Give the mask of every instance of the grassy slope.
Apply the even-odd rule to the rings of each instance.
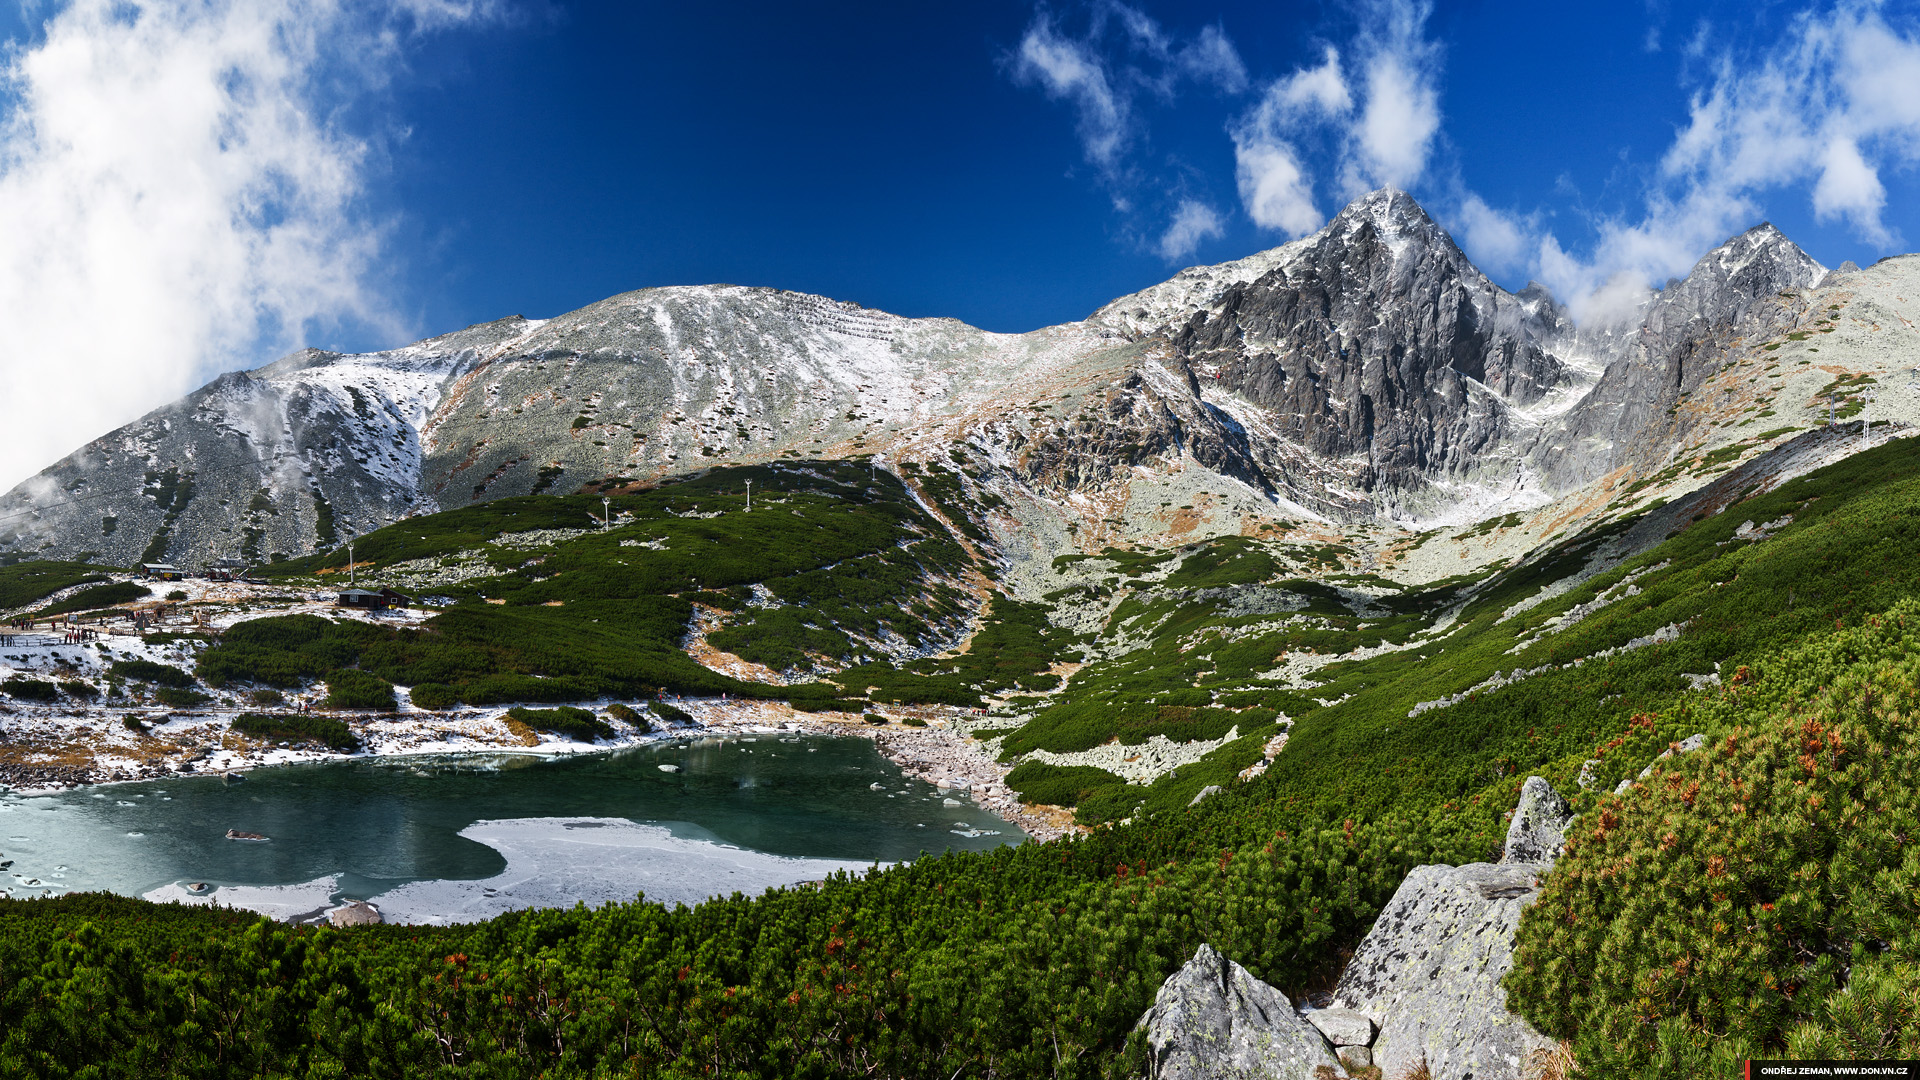
[[[396,631],[294,618],[260,619],[236,627],[202,660],[202,674],[216,686],[253,681],[286,688],[354,666],[401,685],[434,684],[470,703],[581,700],[669,689],[682,693],[825,697],[837,691],[824,685],[783,688],[740,682],[697,665],[679,648],[699,600],[734,612],[712,643],[772,666],[806,670],[814,660],[871,661],[870,641],[885,634],[911,642],[933,641],[938,620],[955,621],[963,612],[951,580],[971,565],[965,553],[895,480],[850,465],[812,464],[724,470],[612,502],[627,523],[532,550],[514,546],[510,533],[583,526],[603,505],[587,497],[532,497],[509,499],[396,524],[356,541],[354,558],[380,565],[484,553],[488,576],[432,589],[452,602],[420,631]],[[345,551],[272,566],[282,578],[344,568]],[[744,482],[755,480],[755,509],[747,513]],[[765,591],[767,603],[747,603],[755,587]]]
[[[0,970],[37,972],[0,987],[0,1069],[44,1055],[54,1064],[188,1051],[215,1028],[215,999],[187,993],[194,985],[224,986],[223,994],[270,993],[255,956],[309,950],[269,1007],[239,1013],[251,1071],[341,1070],[395,1076],[455,1061],[495,1074],[1102,1076],[1140,1060],[1128,1033],[1158,985],[1203,939],[1285,989],[1322,983],[1413,864],[1488,856],[1523,777],[1542,772],[1567,792],[1582,761],[1598,757],[1602,783],[1639,772],[1673,737],[1724,728],[1723,689],[1692,690],[1683,675],[1715,672],[1740,686],[1798,648],[1794,681],[1833,687],[1861,655],[1843,644],[1849,630],[1920,593],[1920,447],[1908,439],[1851,459],[1695,523],[1649,552],[1508,620],[1505,610],[1577,567],[1592,536],[1474,588],[1407,594],[1363,615],[1336,593],[1307,594],[1310,618],[1272,631],[1318,635],[1315,648],[1412,635],[1453,604],[1458,618],[1415,650],[1330,666],[1298,719],[1292,741],[1266,774],[1189,808],[1190,790],[1234,764],[1229,750],[1143,790],[1132,822],[1077,841],[928,859],[869,877],[668,911],[645,905],[514,915],[468,929],[389,928],[321,938],[280,928],[240,933],[209,923],[204,947],[178,951],[165,919],[87,913],[86,900],[0,905]],[[1087,668],[1065,695],[1135,694],[1146,704],[1203,689],[1221,698],[1282,692],[1220,664],[1222,639],[1206,668],[1179,667],[1184,683],[1130,657]],[[1618,1016],[1638,1006],[1630,996],[1537,1016],[1560,1035],[1655,1043],[1665,1026]],[[1187,597],[1141,597],[1142,612],[1169,603],[1149,644],[1168,660],[1195,652],[1198,632],[1228,625]],[[1413,704],[1462,693],[1500,671],[1592,658],[1409,717]],[[1228,548],[1181,584],[1289,572]],[[1609,590],[1635,570],[1638,590],[1557,633],[1539,633],[1546,621]],[[1776,1013],[1789,1026],[1844,1023],[1813,996]],[[1916,913],[1896,905],[1874,940],[1908,949]],[[1791,524],[1760,544],[1734,538],[1736,526],[1791,515]],[[1596,654],[1678,623],[1679,640],[1597,658]],[[1873,655],[1887,665],[1911,660],[1914,643],[1900,634]],[[202,1034],[158,1044],[143,1034],[176,1029],[184,1016]],[[62,1021],[104,1035],[62,1043]],[[1601,796],[1583,791],[1575,803],[1593,811]],[[1754,1041],[1782,1050],[1777,1030]],[[106,933],[75,931],[91,917]]]

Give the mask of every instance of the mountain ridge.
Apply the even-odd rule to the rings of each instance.
[[[1621,470],[1655,471],[1695,429],[1667,426],[1655,444],[1637,445],[1745,339],[1797,324],[1811,310],[1802,294],[1828,273],[1769,225],[1756,226],[1704,256],[1688,278],[1648,297],[1633,330],[1576,327],[1558,301],[1537,284],[1512,294],[1486,278],[1409,194],[1386,188],[1358,199],[1312,235],[1229,263],[1184,269],[1168,281],[1103,305],[1084,320],[1021,334],[994,334],[951,319],[908,319],[830,299],[757,286],[671,286],[631,291],[546,320],[506,317],[368,355],[301,350],[249,371],[224,374],[186,397],[92,442],[0,498],[9,557],[86,555],[111,562],[293,557],[406,515],[509,495],[646,482],[726,463],[874,454],[888,462],[964,457],[978,487],[1005,502],[1005,521],[1092,536],[1119,519],[1121,538],[1150,534],[1152,492],[1208,491],[1210,529],[1315,522],[1414,529],[1563,500]]]

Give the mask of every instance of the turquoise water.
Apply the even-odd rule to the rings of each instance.
[[[458,834],[476,822],[595,817],[663,827],[675,837],[775,855],[887,863],[951,849],[982,850],[1026,839],[1019,829],[965,800],[952,807],[933,786],[906,777],[865,739],[773,734],[656,743],[602,755],[557,759],[504,755],[346,761],[257,769],[237,784],[201,777],[95,787],[44,796],[0,795],[0,862],[0,887],[16,896],[100,889],[136,896],[176,882],[206,882],[218,887],[291,886],[333,875],[337,894],[366,897],[409,882],[482,879],[502,873],[507,864],[501,852]],[[224,839],[228,828],[265,834],[269,842],[247,843]]]

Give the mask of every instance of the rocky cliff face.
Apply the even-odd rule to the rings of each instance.
[[[1625,325],[1595,327],[1572,340],[1608,363],[1594,388],[1559,426],[1544,433],[1530,456],[1556,490],[1574,487],[1627,464],[1658,468],[1659,460],[1681,442],[1680,435],[1668,414],[1682,395],[1692,392],[1724,361],[1728,348],[1742,340],[1760,341],[1793,321],[1805,308],[1802,292],[1818,283],[1827,271],[1771,225],[1762,223],[1704,256],[1685,279],[1653,295]]]
[[[1674,439],[1670,405],[1711,373],[1729,345],[1793,319],[1821,268],[1768,226],[1736,238],[1646,305],[1631,326],[1577,329],[1543,288],[1508,293],[1483,276],[1408,195],[1387,189],[1354,202],[1315,235],[1233,263],[1192,269],[1076,323],[1017,335],[990,334],[949,319],[906,319],[802,293],[724,286],[650,289],[618,296],[550,320],[505,319],[386,352],[351,357],[308,350],[251,372],[234,373],[81,449],[0,499],[0,550],[18,557],[92,554],[109,563],[301,554],[407,513],[618,478],[641,481],[730,462],[878,453],[887,458],[954,458],[1037,506],[1120,499],[1141,480],[1202,468],[1273,516],[1458,523],[1536,504],[1625,464],[1658,460]]]
[[[1304,504],[1344,518],[1359,509],[1416,514],[1448,499],[1445,488],[1485,476],[1509,476],[1518,461],[1504,449],[1525,423],[1524,411],[1586,381],[1552,354],[1559,312],[1538,299],[1511,295],[1489,281],[1408,195],[1388,188],[1347,206],[1322,232],[1282,249],[1244,274],[1215,276],[1177,303],[1163,290],[1116,301],[1094,316],[1138,336],[1165,336],[1179,351],[1210,400],[1247,430],[1260,432],[1253,450],[1271,483]]]

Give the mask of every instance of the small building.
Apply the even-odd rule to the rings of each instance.
[[[142,563],[139,568],[142,576],[150,580],[175,581],[183,579],[185,575],[183,571],[173,565],[161,563]]]
[[[411,602],[410,598],[390,588],[384,588],[377,591],[354,588],[339,591],[336,601],[337,607],[374,611],[386,610],[395,607],[405,607]]]
[[[244,575],[244,571],[249,568],[249,564],[243,560],[231,558],[221,558],[212,561],[207,565],[204,576],[211,581],[232,581]]]

